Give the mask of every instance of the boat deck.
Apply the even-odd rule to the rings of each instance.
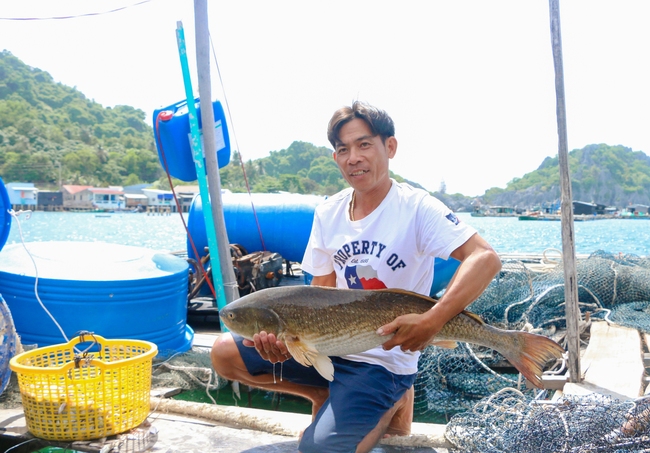
[[[580,365],[583,379],[580,383],[568,383],[564,385],[563,393],[569,395],[583,395],[591,393],[596,393],[609,396],[620,401],[630,400],[643,396],[646,392],[647,383],[644,378],[645,373],[643,345],[647,340],[646,335],[640,334],[637,330],[608,324],[606,321],[592,323],[591,327],[589,344],[582,357]]]
[[[198,403],[152,397],[149,421],[152,426],[137,430],[136,433],[150,433],[152,428],[157,432],[157,440],[148,451],[157,452],[221,452],[280,453],[297,451],[299,432],[310,423],[310,415]],[[617,399],[633,399],[643,395],[646,391],[643,345],[647,339],[635,330],[609,325],[605,322],[594,322],[591,327],[591,337],[589,346],[581,359],[581,368],[585,379],[579,384],[566,383],[561,391],[556,392],[556,398],[562,395],[581,395],[592,392],[609,395]],[[116,436],[101,442],[79,442],[71,444],[44,442],[34,438],[27,432],[24,416],[21,408],[0,411],[0,427],[3,432],[0,438],[0,447],[7,448],[22,442],[29,442],[23,447],[13,448],[12,453],[33,452],[37,445],[43,446],[50,445],[92,452],[106,451],[107,445],[124,445],[125,436]],[[412,435],[384,440],[371,453],[447,453],[452,446],[444,437],[445,425],[414,423]],[[209,348],[220,333],[208,325],[196,327],[195,348]],[[118,449],[112,451],[145,451],[134,449]]]
[[[154,388],[151,399],[151,411],[146,423],[151,425],[138,427],[131,435],[131,447],[126,435],[113,436],[103,440],[65,443],[37,439],[28,432],[22,408],[0,410],[0,452],[12,447],[11,453],[30,453],[47,446],[52,446],[87,452],[98,452],[113,451],[128,452],[145,451],[170,453],[175,452],[202,453],[207,451],[217,453],[293,453],[297,451],[299,433],[312,421],[309,415],[239,407],[190,402],[158,397],[160,392]],[[444,437],[445,425],[414,423],[411,435],[383,440],[381,444],[373,449],[371,453],[447,453],[452,446]],[[216,310],[206,303],[192,324],[195,331],[193,348],[209,349],[220,334]],[[148,450],[139,449],[148,441],[147,436],[153,431],[157,432],[157,438]]]
[[[299,433],[310,423],[310,415],[247,408],[198,403],[159,398],[155,394],[151,400],[150,426],[135,433],[150,433],[157,430],[157,440],[147,451],[160,452],[235,452],[280,453],[297,451]],[[644,360],[649,338],[635,330],[598,321],[591,324],[589,345],[581,358],[582,382],[564,384],[563,389],[556,392],[555,398],[565,395],[581,395],[594,392],[611,396],[617,399],[632,399],[648,394]],[[111,442],[116,448],[110,451],[146,451],[141,449],[124,449],[126,435],[116,436],[102,441],[65,444],[43,441],[34,438],[27,430],[22,408],[0,410],[0,452],[25,441],[25,446],[13,448],[11,453],[34,452],[40,447],[51,445],[91,452],[109,451]],[[426,453],[447,453],[453,447],[444,436],[446,425],[414,423],[411,435],[383,440],[371,453],[395,453],[399,452]],[[208,300],[192,313],[190,322],[195,331],[194,348],[209,349],[220,334],[217,311]]]
[[[136,429],[130,440],[124,435],[110,437],[104,440],[67,443],[44,441],[33,437],[26,431],[23,413],[21,409],[0,410],[0,428],[4,431],[0,437],[0,448],[4,451],[14,446],[11,453],[23,453],[34,452],[40,448],[51,446],[86,452],[103,452],[107,451],[132,452],[145,451],[170,453],[175,452],[200,453],[296,453],[298,446],[298,431],[307,426],[308,420],[300,414],[274,413],[268,421],[276,426],[276,433],[249,427],[245,424],[219,422],[196,414],[183,415],[169,412],[165,413],[159,406],[157,410],[153,410],[148,420],[150,426]],[[396,453],[400,452],[423,453],[447,453],[448,449],[415,445],[412,438],[409,443],[404,441],[392,441],[398,445],[379,445],[373,449],[371,453]],[[269,412],[242,408],[230,408],[233,418],[263,418],[269,416],[255,412]],[[157,439],[153,442],[146,434],[157,431]],[[195,406],[195,412],[204,410],[201,404],[189,403]],[[291,430],[291,434],[282,430]]]

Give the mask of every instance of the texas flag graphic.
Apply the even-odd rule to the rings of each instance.
[[[346,266],[345,275],[349,289],[380,289],[387,288],[386,286],[382,281],[378,279],[376,270],[369,266]]]

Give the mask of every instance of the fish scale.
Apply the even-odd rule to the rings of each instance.
[[[397,289],[365,290],[346,289],[312,286],[291,286],[270,288],[252,293],[229,304],[220,311],[221,318],[230,331],[252,340],[254,335],[262,331],[275,334],[278,339],[284,342],[294,359],[305,366],[314,366],[327,380],[332,380],[334,371],[329,356],[342,356],[359,353],[378,346],[389,340],[391,336],[381,336],[376,333],[377,329],[402,315],[413,313],[421,314],[431,309],[437,301],[413,292]],[[502,330],[484,323],[477,315],[464,311],[446,323],[434,339],[433,343],[461,341],[485,346],[496,350],[536,386],[541,387],[542,368],[547,363],[562,356],[564,349],[555,342],[543,336],[519,331]]]

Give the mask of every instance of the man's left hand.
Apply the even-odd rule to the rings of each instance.
[[[430,322],[427,318],[428,313],[423,314],[409,314],[397,317],[394,321],[379,328],[377,334],[384,336],[394,334],[394,336],[383,344],[383,349],[389,350],[396,346],[400,346],[403,351],[418,351],[422,350],[428,346],[442,326]]]

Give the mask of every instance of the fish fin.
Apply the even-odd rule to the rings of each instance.
[[[552,360],[561,358],[565,350],[556,342],[544,336],[520,331],[508,331],[509,334],[517,337],[516,343],[521,346],[515,352],[507,353],[500,351],[509,362],[523,375],[538,388],[543,388],[543,384],[541,380],[543,366]]]
[[[456,341],[450,340],[441,340],[439,341],[434,341],[430,343],[433,346],[435,346],[448,349],[454,349],[458,347],[458,343]]]
[[[329,381],[333,381],[334,373],[334,368],[331,360],[327,355],[319,354],[314,357],[314,361],[313,364],[315,368],[325,379]]]
[[[305,367],[314,366],[317,371],[326,379],[329,381],[333,380],[334,369],[331,360],[328,356],[321,354],[314,348],[303,342],[297,337],[286,336],[284,341],[289,352],[296,361]]]
[[[476,322],[481,325],[485,324],[485,321],[478,315],[474,313],[467,311],[464,310],[462,313],[472,320]]]
[[[434,306],[437,300],[419,293],[418,293],[400,288],[383,288],[381,289],[373,290],[379,292],[384,292],[397,293],[415,297],[425,300],[429,302]]]

